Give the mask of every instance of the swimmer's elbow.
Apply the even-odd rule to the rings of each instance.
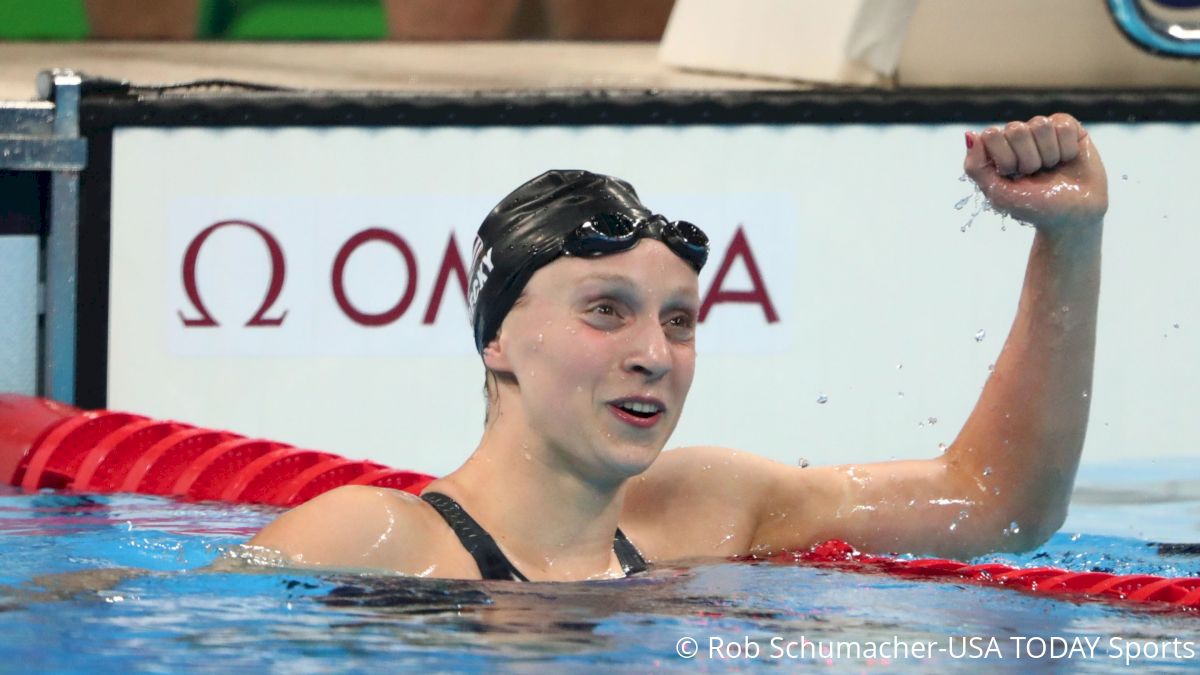
[[[1043,481],[1025,480],[1000,485],[994,490],[984,490],[971,472],[961,471],[959,465],[949,464],[949,468],[959,493],[975,505],[970,516],[974,536],[969,537],[972,543],[971,555],[980,555],[993,552],[1021,553],[1040,547],[1062,528],[1066,520],[1070,498],[1069,482],[1065,490],[1060,487],[1062,480]]]
[[[994,517],[988,519],[988,538],[995,542],[993,550],[997,552],[1022,553],[1039,548],[1061,529],[1065,522],[1067,514],[1067,504],[1026,504],[1019,508],[996,508]]]
[[[1028,531],[1019,525],[1019,521],[1011,521],[1009,525],[1009,537],[1016,537],[1016,543],[1021,551],[1029,551],[1040,547],[1062,528],[1066,519],[1066,507],[1059,512],[1042,513],[1026,518],[1029,523]],[[1018,523],[1019,532],[1014,535],[1012,531],[1012,523]]]

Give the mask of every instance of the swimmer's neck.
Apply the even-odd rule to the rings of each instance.
[[[430,486],[431,490],[444,492],[461,503],[466,511],[491,534],[517,567],[533,580],[580,580],[605,576],[619,571],[613,552],[613,535],[618,526],[625,493],[624,481],[595,482],[583,479],[581,472],[552,459],[563,455],[528,438],[491,424],[475,451],[463,466]]]

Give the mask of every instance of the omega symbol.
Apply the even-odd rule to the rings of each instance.
[[[214,224],[201,231],[190,243],[185,253],[182,269],[184,287],[189,300],[195,312],[199,314],[198,318],[186,318],[181,310],[177,313],[186,327],[215,327],[219,325],[204,305],[198,289],[196,265],[202,246],[215,231],[226,226],[241,226],[251,229],[262,238],[269,251],[272,269],[270,283],[263,300],[258,309],[245,325],[249,327],[256,326],[280,326],[288,314],[286,310],[276,318],[265,317],[278,298],[283,286],[286,272],[286,266],[283,251],[275,237],[263,227],[245,220],[226,220]]]

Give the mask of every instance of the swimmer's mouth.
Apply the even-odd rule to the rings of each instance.
[[[662,415],[666,407],[658,400],[638,398],[636,399],[624,399],[613,401],[608,404],[615,414],[621,419],[636,426],[643,427],[652,426]]]

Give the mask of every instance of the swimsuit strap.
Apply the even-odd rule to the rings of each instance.
[[[420,497],[436,509],[458,537],[464,548],[476,561],[483,580],[508,580],[529,581],[508,559],[492,537],[451,497],[437,492],[426,492]],[[647,566],[646,560],[618,527],[614,536],[613,549],[626,576],[645,571]]]
[[[444,494],[435,492],[426,492],[420,497],[435,508],[455,533],[466,550],[475,559],[483,580],[508,580],[529,581],[508,559],[495,541],[455,500]]]
[[[614,551],[626,576],[646,571],[648,567],[645,560],[638,550],[618,527],[614,537]]]

